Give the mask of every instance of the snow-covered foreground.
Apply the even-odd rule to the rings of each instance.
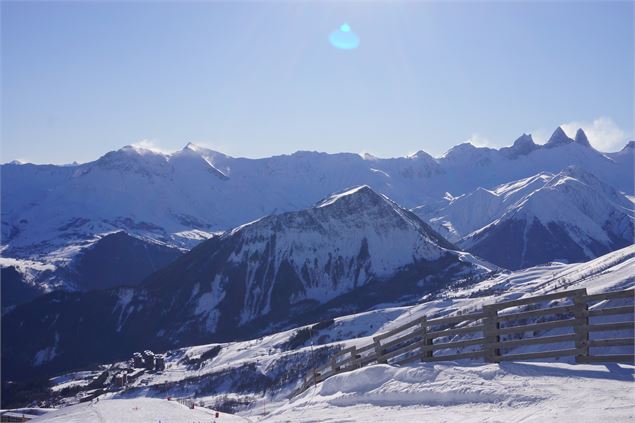
[[[123,422],[130,423],[180,423],[203,422],[249,422],[245,418],[223,413],[221,413],[217,419],[213,410],[197,407],[191,409],[177,402],[163,399],[141,398],[134,399],[102,400],[95,403],[84,403],[52,412],[31,421],[34,422],[67,423],[119,423]]]
[[[634,366],[618,364],[590,365],[559,363],[523,362],[492,364],[471,364],[465,363],[426,363],[405,367],[395,367],[388,365],[375,365],[332,377],[274,411],[262,421],[269,422],[368,422],[372,421],[425,422],[576,422],[626,422],[635,420],[635,387],[633,375]]]

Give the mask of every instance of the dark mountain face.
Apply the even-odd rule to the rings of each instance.
[[[495,234],[486,237],[469,250],[474,254],[487,259],[507,269],[516,270],[541,264],[556,260],[563,260],[567,262],[581,262],[589,259],[583,248],[558,224],[551,222],[545,225],[536,219],[532,221],[518,220],[509,220],[504,222],[497,228]],[[592,243],[588,246],[596,256],[612,251],[612,247],[602,245],[598,243]],[[623,240],[615,244],[615,250],[630,245]],[[518,240],[527,240],[525,245]]]
[[[265,218],[238,228],[204,242],[166,267],[150,276],[138,287],[95,291],[83,293],[53,293],[18,307],[6,314],[2,322],[2,365],[5,378],[18,378],[59,372],[98,362],[125,358],[136,350],[149,348],[159,350],[180,346],[248,338],[305,321],[316,321],[339,314],[362,310],[385,301],[407,302],[440,288],[459,276],[489,271],[464,254],[455,252],[452,246],[411,213],[366,187],[333,196],[310,209]]]
[[[3,311],[7,307],[25,303],[32,300],[43,293],[41,290],[25,281],[23,276],[14,266],[10,266],[0,269],[0,271],[2,306]]]
[[[52,270],[46,270],[31,276],[31,279],[37,279],[41,282],[48,280],[64,280],[66,284],[76,290],[85,291],[89,290],[113,288],[119,286],[135,286],[141,283],[146,277],[170,263],[183,254],[180,250],[133,237],[122,231],[104,236],[74,256],[70,266]],[[2,273],[2,308],[24,303],[46,293],[41,285],[29,283],[26,279],[26,275],[14,266],[10,266],[1,269]]]
[[[81,290],[104,289],[119,286],[135,286],[142,282],[147,276],[169,264],[182,255],[180,250],[141,240],[122,232],[117,232],[103,237],[94,244],[83,251],[76,257],[72,272],[74,284]]]

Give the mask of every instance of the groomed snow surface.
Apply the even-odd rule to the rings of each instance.
[[[520,362],[493,364],[472,364],[464,363],[426,363],[405,367],[395,367],[388,365],[376,365],[337,375],[310,389],[287,404],[282,406],[261,421],[270,422],[455,422],[459,423],[480,422],[625,422],[634,421],[635,403],[634,366],[618,364],[583,365],[579,364],[534,362]]]
[[[137,398],[133,399],[101,400],[97,402],[90,402],[68,407],[52,412],[31,421],[34,422],[67,423],[172,423],[225,422],[232,423],[249,422],[244,418],[220,412],[219,418],[215,418],[215,411],[198,407],[191,409],[175,401],[169,401],[165,399]]]

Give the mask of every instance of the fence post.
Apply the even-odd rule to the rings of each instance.
[[[483,305],[483,310],[485,314],[483,321],[484,328],[483,331],[485,345],[483,346],[485,362],[491,363],[495,363],[500,361],[501,352],[497,345],[500,341],[500,337],[498,334],[498,330],[500,326],[498,320],[497,305],[495,304]]]
[[[353,346],[350,355],[351,353],[351,369],[357,368],[361,368],[361,359],[358,363],[357,360],[358,360],[357,353],[357,347],[355,346]]]
[[[427,330],[427,320],[426,316],[423,316],[420,323],[420,328],[423,338],[423,343],[424,347],[428,346],[433,344],[433,338],[428,337]],[[433,357],[433,350],[424,350],[421,355],[421,361],[425,362],[429,358]]]
[[[386,364],[387,362],[386,360],[382,358],[383,354],[382,348],[380,343],[380,339],[374,338],[375,352],[376,356],[376,360],[378,364]]]
[[[338,355],[336,354],[331,357],[331,366],[332,370],[334,373],[338,373],[340,369],[337,365],[337,359]]]
[[[576,324],[574,327],[574,332],[576,335],[575,345],[576,349],[583,351],[579,354],[576,354],[575,360],[578,363],[584,362],[584,357],[589,357],[589,329],[588,304],[586,300],[587,293],[585,288],[584,291],[575,293],[572,299],[574,306],[574,313]]]

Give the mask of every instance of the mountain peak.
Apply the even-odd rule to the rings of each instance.
[[[158,151],[134,145],[127,145],[117,150],[108,152],[97,160],[89,165],[81,174],[89,173],[92,168],[100,168],[104,170],[114,170],[124,172],[130,172],[147,176],[154,175],[165,175],[168,171],[168,156]]]
[[[387,201],[386,198],[372,190],[368,185],[362,185],[360,186],[354,187],[334,194],[322,200],[316,204],[316,208],[320,208],[332,205],[340,202],[344,202],[360,200]]]
[[[524,133],[514,141],[513,146],[516,147],[523,146],[528,144],[533,145],[535,145],[531,134],[526,134]]]
[[[414,159],[422,159],[420,158],[427,159],[432,159],[432,156],[426,152],[422,150],[420,150],[408,156],[407,157],[407,158]]]
[[[591,147],[591,146],[587,137],[585,133],[582,128],[579,128],[576,133],[574,141],[579,144],[587,147]]]
[[[532,136],[524,133],[516,139],[511,147],[502,147],[499,151],[504,154],[509,158],[513,159],[521,156],[526,155],[539,148],[534,142]]]
[[[567,136],[563,129],[559,125],[553,133],[545,145],[545,146],[550,148],[566,144],[573,142],[573,140]]]
[[[200,150],[200,147],[195,144],[191,142],[188,142],[183,148],[183,150],[187,150],[196,151]]]

